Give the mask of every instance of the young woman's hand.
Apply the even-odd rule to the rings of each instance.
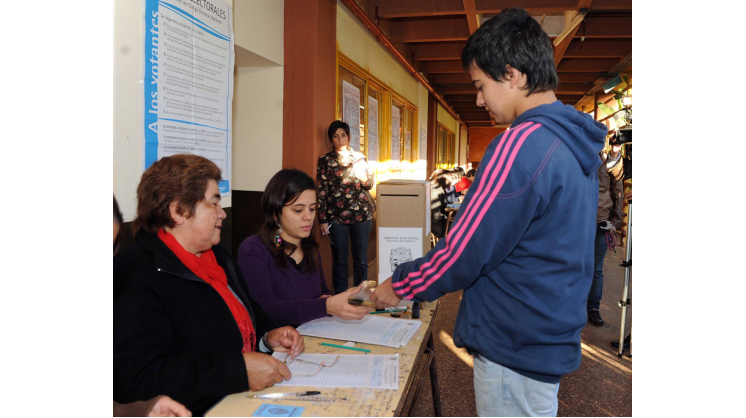
[[[348,299],[351,296],[364,289],[362,284],[357,287],[349,289],[346,291],[330,297],[326,299],[327,314],[346,320],[352,319],[357,320],[361,319],[367,315],[370,309],[366,307],[356,307],[349,304]]]

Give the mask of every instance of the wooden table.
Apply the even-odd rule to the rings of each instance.
[[[408,416],[416,406],[425,373],[429,368],[435,415],[442,417],[432,334],[432,325],[439,307],[439,301],[422,304],[421,315],[422,325],[407,345],[398,349],[377,345],[357,343],[356,347],[369,349],[372,355],[399,354],[399,390],[356,388],[321,388],[297,386],[274,386],[258,392],[246,392],[229,395],[211,409],[205,416],[251,416],[264,403],[304,407],[303,416]],[[247,394],[259,394],[281,392],[299,392],[309,390],[321,390],[321,396],[340,400],[333,402],[294,401],[277,399],[259,399],[247,398]],[[342,354],[367,355],[350,350],[321,346],[321,342],[343,344],[338,340],[332,340],[323,338],[304,336],[306,353]],[[411,393],[411,402],[406,402]],[[409,319],[408,315],[401,318]]]

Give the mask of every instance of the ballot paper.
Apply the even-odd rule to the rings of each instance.
[[[327,317],[308,322],[298,327],[297,331],[302,335],[334,339],[345,341],[353,341],[396,348],[406,345],[418,330],[421,324],[421,320],[410,320],[381,317],[376,315],[368,315],[360,320],[343,320],[336,317]]]
[[[303,353],[295,358],[306,361],[290,361],[288,367],[293,375],[291,379],[277,384],[277,386],[345,387],[358,388],[391,389],[398,390],[399,372],[399,354],[389,355],[353,355],[315,354]],[[286,361],[286,353],[275,352],[272,356],[281,361]],[[322,362],[332,367],[319,367]],[[338,356],[339,360],[334,362]]]

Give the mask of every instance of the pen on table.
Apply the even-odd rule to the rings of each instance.
[[[321,343],[321,345],[331,347],[346,349],[365,352],[370,354],[371,350],[367,349],[352,347],[327,343]]]
[[[309,396],[318,395],[322,392],[318,391],[305,391],[307,392],[284,393],[275,393],[255,395],[249,395],[246,397],[253,398],[270,398],[268,399],[274,398],[278,398],[288,396]]]

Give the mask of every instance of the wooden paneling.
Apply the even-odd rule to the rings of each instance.
[[[469,158],[471,162],[476,161],[481,161],[488,146],[495,137],[506,130],[506,128],[478,127],[472,127],[469,131]]]
[[[464,69],[461,65],[461,61],[424,61],[426,62],[421,62],[418,68],[421,71],[429,74],[446,73],[464,74]]]
[[[574,59],[566,58],[561,62],[557,68],[558,72],[608,72],[620,60],[611,58],[607,59]]]
[[[393,22],[389,25],[391,41],[395,43],[430,42],[462,41],[466,41],[470,35],[468,25],[464,18],[454,17],[439,18],[398,22]]]
[[[285,16],[284,27],[284,72],[283,133],[283,168],[296,168],[305,172],[315,179],[317,162],[319,157],[330,150],[325,131],[334,119],[335,113],[336,35],[336,17],[337,5],[336,0],[285,0],[284,7]],[[327,283],[331,287],[331,250],[327,240],[322,240],[320,250]]]
[[[622,58],[632,51],[632,39],[586,39],[581,42],[580,38],[574,38],[564,54],[564,58]]]
[[[410,45],[411,51],[414,55],[415,61],[448,60],[460,60],[462,50],[465,46],[466,42],[448,42],[450,43],[427,44],[418,44]]]
[[[462,0],[418,0],[414,1],[392,0],[377,0],[374,5],[378,7],[378,16],[382,19],[413,17],[439,16],[444,15],[463,15],[464,11]]]

